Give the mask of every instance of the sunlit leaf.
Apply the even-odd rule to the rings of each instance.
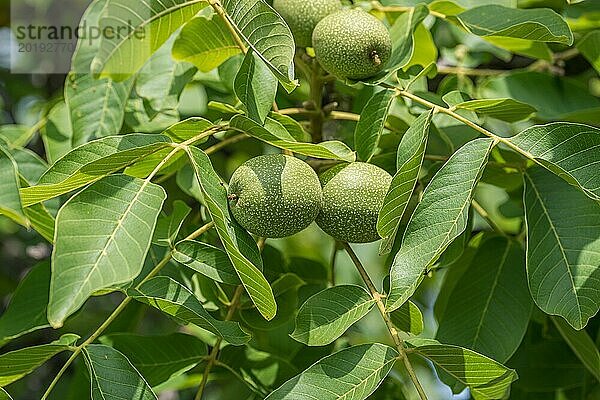
[[[171,34],[197,14],[202,9],[209,4],[204,0],[170,0],[159,2],[144,0],[133,2],[126,0],[109,0],[100,20],[100,28],[104,30],[111,29],[115,32],[125,31],[127,34],[103,35],[98,52],[91,65],[92,72],[103,77],[110,76],[114,78],[121,79],[136,73],[160,46],[167,41]]]
[[[122,175],[114,175],[105,178],[88,187],[70,199],[60,210],[57,217],[56,243],[52,255],[52,275],[48,308],[48,319],[53,327],[60,327],[66,318],[82,306],[90,295],[99,290],[132,280],[141,272],[146,255],[149,249],[156,221],[166,196],[163,188],[149,182]]]
[[[571,45],[573,41],[573,35],[566,21],[558,14],[550,9],[534,9],[528,10],[505,7],[498,5],[484,5],[463,12],[456,17],[473,33],[480,36],[500,36],[520,38],[545,42],[554,42]]]
[[[373,393],[390,371],[398,355],[396,350],[386,345],[373,343],[351,347],[335,353],[320,360],[303,372],[285,383],[269,395],[265,400],[274,400],[283,399],[287,400],[304,399],[335,400],[346,399],[363,400]]]
[[[197,66],[200,71],[204,72],[208,72],[216,68],[229,58],[242,52],[235,42],[225,23],[222,18],[215,15],[211,18],[204,16],[199,16],[192,19],[183,27],[176,40],[173,47],[173,55],[176,59],[189,62]]]
[[[173,254],[174,259],[184,265],[218,282],[236,285],[241,283],[234,267],[229,259],[226,252],[211,245],[193,240],[185,240],[176,244]]]
[[[362,287],[350,285],[341,285],[328,288],[310,297],[300,308],[296,317],[295,331],[290,335],[294,339],[310,346],[321,346],[329,344],[345,333],[348,328],[367,314],[376,302],[371,295]]]
[[[317,158],[338,160],[351,162],[355,160],[355,154],[344,143],[337,141],[328,141],[317,144],[301,142],[297,142],[291,135],[287,138],[282,138],[273,133],[277,131],[274,129],[270,129],[270,124],[280,124],[273,120],[268,120],[265,127],[261,126],[243,115],[237,115],[230,122],[230,126],[246,133],[251,136],[277,147],[291,151],[300,154]]]
[[[461,383],[469,387],[471,394],[475,400],[501,399],[508,393],[510,386],[518,377],[516,372],[489,358],[470,350],[459,347],[442,344],[426,344],[413,348],[414,352],[428,359],[439,369],[447,373]]]
[[[470,205],[477,184],[480,178],[493,145],[492,139],[476,139],[466,144],[453,155],[436,174],[425,190],[422,199],[413,214],[404,235],[401,247],[392,264],[390,272],[390,291],[386,304],[388,310],[393,311],[404,303],[416,290],[426,270],[465,229],[467,225]]]
[[[394,98],[395,91],[385,89],[374,94],[369,100],[362,111],[361,116],[354,133],[354,138],[355,148],[359,158],[365,161],[369,160],[375,151],[380,137],[383,131],[389,109]]]
[[[240,36],[255,52],[271,70],[285,89],[289,92],[293,91],[298,84],[294,79],[294,67],[293,60],[295,52],[295,45],[291,31],[283,19],[265,2],[261,0],[223,0],[222,4],[226,12],[226,17]]]
[[[250,297],[262,315],[269,321],[276,315],[277,307],[271,287],[262,273],[262,261],[256,243],[247,231],[234,221],[229,212],[227,197],[226,191],[219,177],[214,170],[208,156],[200,150],[195,148],[189,148],[188,153],[197,179],[220,238],[231,261],[239,277]]]
[[[380,249],[380,253],[385,254],[390,252],[396,237],[399,225],[415,187],[425,152],[433,111],[421,114],[404,135],[398,147],[396,161],[398,170],[394,176],[378,217],[377,228],[378,232],[383,239]]]
[[[38,185],[22,189],[21,194],[24,206],[30,206],[77,189],[94,182],[112,173],[116,172],[140,159],[170,146],[170,142],[168,138],[162,135],[133,134],[121,136],[109,137],[90,142],[74,149],[56,162],[40,179]]]
[[[586,194],[593,199],[600,200],[600,176],[597,172],[600,165],[600,129],[585,125],[559,122],[529,128],[510,139],[511,143],[547,169],[560,176],[568,182],[577,186]]]

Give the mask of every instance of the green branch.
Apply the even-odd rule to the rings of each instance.
[[[423,388],[418,379],[413,367],[408,358],[407,353],[403,339],[400,337],[396,328],[393,324],[382,300],[385,295],[380,294],[373,283],[358,257],[349,244],[344,242],[343,245],[348,254],[355,265],[360,275],[368,289],[372,297],[375,301],[378,309],[395,344],[406,369],[418,393],[421,400],[427,400],[427,396]]]

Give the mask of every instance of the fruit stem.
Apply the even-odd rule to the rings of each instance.
[[[132,297],[125,297],[122,301],[107,319],[83,343],[74,348],[72,354],[59,371],[51,383],[42,397],[41,400],[46,400],[62,376],[84,348],[95,341],[114,321],[132,300]],[[174,251],[169,251],[155,267],[135,288],[138,289],[144,283],[159,273],[171,260]],[[214,226],[214,222],[211,221],[189,235],[183,240],[192,240],[200,236],[209,230]]]
[[[395,344],[400,356],[409,375],[418,393],[421,400],[427,400],[427,396],[423,388],[418,379],[413,367],[408,358],[407,353],[403,339],[400,337],[397,329],[393,324],[382,300],[386,296],[380,293],[379,293],[360,260],[348,243],[344,242],[343,243],[344,248],[352,260],[369,291],[372,297],[375,301],[378,309]]]

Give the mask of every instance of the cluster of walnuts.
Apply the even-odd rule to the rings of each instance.
[[[298,47],[313,47],[317,59],[322,67],[329,73],[343,80],[348,79],[358,80],[371,77],[384,69],[392,54],[392,42],[388,30],[384,24],[371,14],[359,9],[343,9],[340,0],[274,0],[273,6],[289,25]]]
[[[229,206],[236,221],[249,231],[262,237],[277,238],[290,236],[306,228],[314,221],[328,234],[340,241],[355,243],[366,243],[380,239],[376,228],[378,215],[392,180],[388,173],[377,166],[360,162],[340,164],[326,171],[319,177],[307,163],[299,159],[281,154],[254,157],[236,170],[232,177],[228,190]],[[375,75],[384,69],[391,56],[392,50],[391,38],[385,25],[373,16],[359,9],[343,9],[340,0],[274,0],[273,6],[287,22],[299,47],[312,47],[319,63],[327,72],[341,79],[364,79]]]
[[[315,221],[323,231],[340,241],[355,243],[366,243],[380,239],[376,227],[378,215],[393,178],[384,170],[374,165],[360,162],[338,164],[318,176],[307,163],[297,158],[281,154],[270,154],[256,157],[246,162],[235,171],[231,179],[228,189],[229,206],[236,221],[250,232],[262,237],[277,238],[289,236],[299,232]]]

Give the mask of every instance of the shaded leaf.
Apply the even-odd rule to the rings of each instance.
[[[404,303],[416,290],[426,270],[467,227],[470,204],[477,184],[480,178],[494,143],[491,139],[476,139],[466,144],[455,153],[435,175],[425,190],[421,201],[414,212],[406,229],[401,247],[392,264],[390,272],[390,292],[385,305],[388,310],[393,311]]]
[[[16,381],[29,374],[51,358],[62,352],[70,349],[79,338],[79,336],[72,334],[67,334],[52,343],[29,347],[13,351],[0,355],[0,386],[4,387]]]
[[[551,317],[552,320],[564,339],[572,350],[595,378],[600,382],[600,353],[597,346],[585,330],[576,331],[561,318],[555,317]]]
[[[117,400],[124,399],[147,400],[157,400],[156,396],[149,385],[127,358],[122,353],[108,346],[97,344],[92,344],[83,348],[83,354],[89,373],[91,384],[91,400]]]
[[[393,179],[378,216],[377,227],[378,232],[383,239],[380,249],[382,255],[390,252],[396,237],[399,226],[417,182],[426,147],[433,111],[429,111],[420,115],[403,136],[397,151],[397,171]]]
[[[11,298],[10,302],[0,318],[0,346],[11,340],[33,331],[45,328],[49,326],[46,316],[46,309],[48,302],[48,296],[50,277],[50,263],[46,261],[38,264],[22,279]]]
[[[66,318],[82,306],[90,295],[99,290],[132,280],[142,271],[144,260],[149,249],[157,218],[167,194],[162,187],[149,182],[122,175],[114,175],[105,178],[88,187],[70,199],[59,211],[57,218],[56,243],[52,255],[52,274],[48,312],[48,319],[53,327],[60,327]]]
[[[5,389],[0,388],[0,400],[12,400],[12,398],[9,393],[4,390]]]
[[[235,269],[232,264],[226,252],[206,243],[190,240],[178,242],[173,252],[173,258],[182,264],[218,282],[229,284],[236,285],[241,283]]]
[[[597,172],[600,165],[600,129],[585,125],[559,122],[529,128],[510,139],[512,144],[529,155],[533,159],[541,165],[564,179],[568,182],[577,186],[593,199],[600,200],[600,176]]]
[[[320,360],[297,376],[289,380],[269,395],[266,400],[288,399],[288,400],[309,398],[323,400],[353,399],[358,400],[366,399],[378,387],[389,372],[398,355],[395,349],[385,345],[373,343],[369,344],[354,346],[337,352]]]
[[[312,296],[302,304],[296,317],[295,329],[291,334],[291,338],[310,346],[322,346],[331,343],[344,334],[350,326],[364,317],[376,302],[367,291],[361,287],[350,285],[339,285],[319,292]]]
[[[56,162],[41,178],[38,185],[21,189],[23,204],[27,207],[72,191],[118,171],[140,159],[170,146],[169,139],[162,135],[135,134],[121,136],[109,137],[92,141],[74,149]]]
[[[27,226],[28,222],[27,218],[24,214],[21,199],[19,193],[20,185],[18,175],[18,168],[13,156],[0,146],[0,213],[12,219],[19,224]]]
[[[49,112],[47,116],[47,122],[40,132],[44,143],[45,153],[49,163],[53,163],[70,151],[73,147],[73,135],[71,117],[66,103],[63,101],[56,104]]]
[[[173,209],[172,214],[168,216],[163,214],[158,219],[153,238],[153,244],[166,247],[172,247],[175,243],[178,234],[185,220],[192,210],[187,204],[177,199],[173,204]]]
[[[276,79],[262,60],[250,49],[245,56],[238,72],[235,78],[234,85],[235,93],[239,99],[245,106],[248,117],[261,125],[264,124],[265,120],[271,109],[276,96],[278,84]]]
[[[520,38],[544,42],[553,42],[571,45],[573,41],[573,35],[566,21],[558,14],[552,10],[540,8],[528,10],[505,7],[498,5],[484,5],[460,13],[457,17],[472,33],[481,36],[499,36]]]
[[[173,317],[179,322],[190,323],[205,329],[213,333],[233,345],[241,345],[246,343],[250,340],[250,336],[242,330],[237,322],[217,320],[206,311],[199,300],[190,290],[168,277],[156,277],[145,282],[138,288],[128,290],[127,295],[141,302],[156,308],[164,313]]]
[[[428,359],[439,369],[445,372],[469,388],[471,393],[475,400],[492,399],[501,399],[507,394],[511,385],[518,377],[516,372],[489,358],[470,350],[454,346],[442,344],[428,344],[414,347],[414,352]]]
[[[241,115],[236,115],[230,122],[230,127],[237,129],[274,146],[300,154],[317,158],[338,160],[352,162],[355,160],[355,154],[344,143],[337,141],[329,141],[318,144],[298,142],[290,135],[286,138],[282,138],[274,134],[275,129],[270,129],[269,123],[281,124],[273,120],[267,120],[267,125],[263,127],[246,117]]]
[[[463,346],[502,362],[507,361],[518,348],[527,329],[532,308],[532,303],[526,282],[525,263],[525,255],[519,245],[504,237],[495,237],[484,242],[478,249],[468,268],[454,287],[445,310],[439,322],[437,338],[441,342]]]
[[[576,329],[582,329],[590,318],[596,314],[600,307],[600,298],[597,294],[600,289],[600,203],[590,199],[576,189],[542,168],[536,168],[526,171],[524,197],[527,232],[527,271],[530,290],[536,304],[545,312],[552,315],[560,315]]]
[[[478,88],[478,93],[487,98],[510,98],[531,105],[537,109],[536,118],[547,121],[559,121],[581,122],[587,124],[600,124],[600,99],[589,93],[587,86],[581,84],[576,80],[566,77],[553,76],[545,73],[525,71],[517,72],[508,73],[482,81]],[[544,87],[543,93],[538,89]]]
[[[388,112],[394,98],[395,92],[391,90],[384,89],[374,94],[369,100],[361,112],[361,116],[354,133],[354,142],[356,151],[359,159],[366,161],[370,159],[374,154],[380,137],[383,132]]]
[[[402,331],[418,335],[423,332],[424,326],[423,316],[421,311],[417,305],[410,301],[408,301],[399,308],[391,313],[390,314],[390,318],[395,327]]]
[[[262,315],[269,321],[276,315],[277,307],[271,287],[262,273],[262,260],[256,243],[249,233],[242,228],[234,221],[229,212],[226,190],[213,168],[209,158],[203,151],[190,147],[187,151],[193,168],[218,234],[233,265],[248,294]]]
[[[581,53],[600,74],[600,30],[596,30],[589,33],[577,42],[577,48]]]
[[[124,354],[147,381],[150,386],[154,387],[194,367],[207,356],[207,346],[199,339],[193,336],[181,333],[174,333],[162,336],[147,336],[125,333],[117,333],[101,337],[100,342]]]

